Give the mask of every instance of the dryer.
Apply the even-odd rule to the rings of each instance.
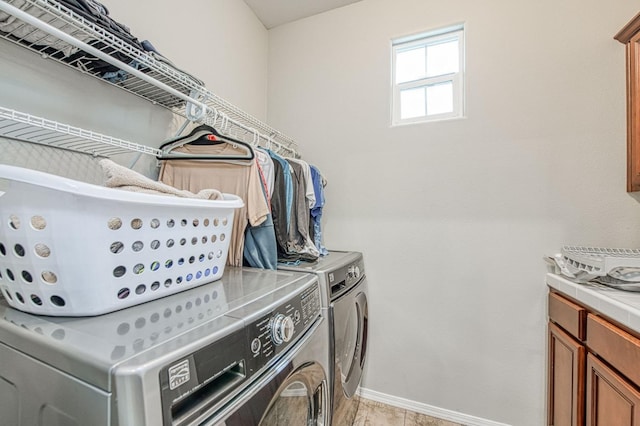
[[[23,426],[40,425],[151,426],[313,424],[328,425],[330,410],[330,360],[326,350],[329,338],[328,322],[321,314],[321,300],[318,280],[308,274],[228,267],[220,280],[157,300],[98,317],[74,318],[36,316],[12,309],[0,298],[0,417],[9,424]]]
[[[361,382],[366,359],[368,332],[368,318],[367,283],[362,253],[351,251],[329,251],[328,255],[315,262],[303,262],[298,265],[279,265],[278,269],[310,273],[318,277],[321,288],[321,297],[323,309],[330,321],[331,345],[330,350],[333,366],[331,374],[332,386],[332,424],[336,426],[345,426],[353,424],[359,405],[357,390]]]

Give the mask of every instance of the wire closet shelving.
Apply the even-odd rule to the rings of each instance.
[[[52,0],[0,0],[0,18],[12,18],[7,33],[0,26],[0,37],[32,51],[43,57],[62,63],[78,71],[90,75],[165,108],[184,118],[185,122],[181,131],[191,122],[210,125],[220,132],[259,146],[268,147],[289,157],[299,157],[294,140],[209,91],[200,80],[177,68],[165,58],[152,52],[146,52],[137,48],[62,4]],[[122,140],[20,112],[0,107],[0,136],[63,148],[95,155],[108,156],[125,152],[135,152],[152,155],[161,158],[165,154],[162,150]],[[116,79],[106,79],[104,74],[88,67],[86,59],[87,54],[116,67],[121,71]],[[74,59],[76,52],[85,52],[79,59]],[[126,64],[121,58],[128,58]]]

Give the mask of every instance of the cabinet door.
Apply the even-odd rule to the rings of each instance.
[[[592,354],[588,354],[587,361],[587,390],[586,417],[588,426],[640,426],[640,393],[629,383]]]
[[[557,326],[550,322],[549,329],[548,398],[548,424],[554,426],[582,426],[584,422],[585,366],[585,347]]]
[[[615,39],[626,45],[627,103],[627,192],[633,192],[640,191],[640,44],[640,12],[624,27],[616,34]]]
[[[640,191],[640,43],[640,33],[636,33],[630,40],[627,46],[627,136],[627,163],[628,167],[627,176],[627,192],[633,192]]]

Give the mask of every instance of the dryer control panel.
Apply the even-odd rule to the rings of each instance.
[[[330,287],[330,296],[331,300],[334,300],[353,287],[365,276],[364,263],[361,259],[359,260],[336,269],[328,273],[328,279]]]
[[[251,323],[247,327],[251,357],[248,363],[249,372],[261,369],[279,354],[295,343],[314,322],[319,318],[321,305],[319,287],[317,283],[309,287],[291,299],[275,308],[272,312]]]

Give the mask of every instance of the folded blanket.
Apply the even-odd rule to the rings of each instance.
[[[159,195],[175,196],[185,198],[192,198],[214,200],[222,200],[223,196],[221,192],[215,189],[205,189],[195,193],[185,190],[178,189],[166,184],[152,180],[134,171],[107,159],[102,159],[99,163],[106,177],[105,186],[112,188],[116,188],[135,192]]]

